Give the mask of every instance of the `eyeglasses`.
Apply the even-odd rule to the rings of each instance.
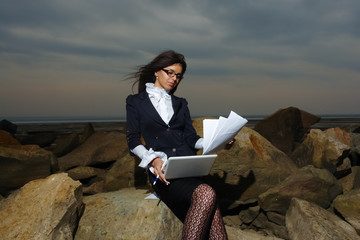
[[[175,72],[171,70],[161,69],[162,70],[171,78],[175,76],[176,76],[176,79],[180,80],[184,77],[183,76],[181,73],[175,74]]]

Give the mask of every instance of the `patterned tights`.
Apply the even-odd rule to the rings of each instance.
[[[226,231],[221,215],[219,207],[217,205],[216,199],[216,195],[214,191],[209,185],[205,184],[200,184],[194,191],[192,197],[191,204],[185,219],[183,227],[182,238],[183,240],[198,239],[196,240],[205,239],[214,239],[218,240],[227,239]]]

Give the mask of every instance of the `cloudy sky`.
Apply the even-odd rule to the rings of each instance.
[[[230,1],[202,0],[155,1],[115,0],[15,0],[0,0],[0,118],[25,117],[69,116],[125,117],[125,97],[132,93],[131,82],[122,80],[138,66],[147,63],[163,50],[172,49],[184,54],[188,64],[188,70],[176,94],[187,98],[192,116],[210,116],[227,115],[231,109],[242,115],[268,115],[282,108],[294,106],[314,114],[360,114],[360,0],[252,0]]]

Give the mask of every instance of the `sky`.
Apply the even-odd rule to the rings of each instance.
[[[132,80],[123,80],[139,66],[146,64],[164,50],[172,49],[185,55],[188,69],[175,95],[186,98],[192,116],[226,116],[231,110],[243,116],[261,115],[265,116],[287,107],[293,106],[316,115],[335,114],[360,114],[360,0],[244,0],[240,1],[194,0],[163,1],[107,0],[0,0],[0,118],[11,119],[15,117],[84,117],[88,116],[124,118],[126,114],[125,98],[137,90],[132,89]]]

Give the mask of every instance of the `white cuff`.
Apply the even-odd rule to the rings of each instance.
[[[151,166],[148,165],[154,160],[154,159],[158,157],[163,161],[165,162],[165,166],[166,165],[167,159],[167,155],[163,152],[155,152],[151,147],[148,151],[143,145],[138,145],[138,146],[131,150],[131,151],[141,159],[141,161],[138,166],[146,169],[147,167],[153,173],[154,168]]]
[[[203,147],[203,141],[204,139],[203,138],[199,138],[195,145],[195,149],[202,149]]]

